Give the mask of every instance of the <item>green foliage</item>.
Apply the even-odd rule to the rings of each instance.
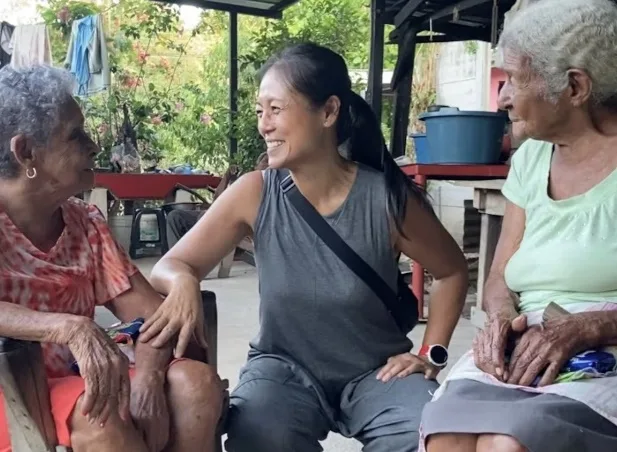
[[[50,40],[52,48],[52,57],[54,62],[63,64],[66,56],[66,44],[70,34],[73,21],[101,12],[100,7],[87,1],[59,0],[49,0],[48,5],[44,7],[39,6],[39,11],[44,21],[49,27]]]
[[[476,41],[464,41],[464,47],[466,52],[470,55],[476,55],[478,48],[478,42]]]
[[[109,92],[80,100],[87,119],[87,128],[102,149],[97,164],[108,167],[112,147],[122,141],[123,105],[129,106],[131,122],[138,138],[138,149],[145,167],[157,164],[161,167],[187,163],[198,168],[221,172],[232,162],[247,170],[252,169],[259,154],[264,151],[263,141],[258,133],[254,105],[257,88],[255,77],[257,69],[275,52],[292,43],[311,41],[330,47],[344,56],[351,69],[365,69],[368,65],[370,33],[369,1],[363,0],[302,0],[286,10],[281,21],[239,15],[239,54],[240,74],[238,98],[238,110],[231,119],[229,109],[229,74],[228,63],[229,41],[229,20],[226,12],[203,10],[198,27],[185,31],[176,6],[149,0],[121,0],[116,6],[109,0],[48,0],[48,5],[39,8],[43,19],[50,26],[54,62],[60,65],[64,63],[73,20],[100,13],[104,16],[113,81]],[[385,48],[384,67],[392,70],[396,57],[396,45]],[[230,137],[236,137],[238,144],[238,152],[230,160],[228,146]],[[384,131],[389,131],[391,106],[384,104]]]
[[[243,76],[243,83],[254,87],[240,92],[241,102],[253,108],[250,100],[242,96],[254,97],[256,71],[264,64],[269,57],[285,47],[296,43],[309,41],[326,46],[341,54],[346,60],[350,68],[365,68],[368,64],[368,50],[370,38],[370,19],[367,4],[364,0],[302,0],[287,10],[284,14],[283,20],[266,20],[252,33],[249,43],[245,46],[239,59]],[[252,146],[260,142],[256,129],[253,125],[256,121],[243,112],[238,116],[237,123],[238,135],[243,137],[244,144]],[[239,145],[242,161],[237,162],[241,167],[245,165],[244,161],[254,162],[263,150],[262,146],[247,148]],[[243,136],[242,130],[254,136]],[[246,119],[251,125],[243,123]],[[357,90],[364,87],[356,86]]]

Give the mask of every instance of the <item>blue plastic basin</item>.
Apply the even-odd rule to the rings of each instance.
[[[414,141],[415,148],[416,162],[418,164],[425,164],[430,163],[430,152],[428,148],[428,144],[426,134],[415,133],[410,135]]]
[[[426,136],[429,154],[428,163],[443,164],[493,164],[499,162],[501,149],[508,114],[482,111],[461,111],[456,108],[442,108],[437,111],[423,113],[418,117],[426,123]]]

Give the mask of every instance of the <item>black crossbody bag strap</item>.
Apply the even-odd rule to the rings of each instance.
[[[376,271],[368,264],[350,247],[316,210],[298,189],[290,175],[288,175],[280,182],[283,192],[300,215],[320,238],[349,269],[353,271],[381,300],[396,320],[397,304],[399,300],[398,296]]]

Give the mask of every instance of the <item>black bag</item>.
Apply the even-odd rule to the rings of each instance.
[[[290,175],[288,175],[281,181],[281,188],[294,207],[306,222],[327,246],[380,298],[402,332],[407,335],[418,322],[418,303],[417,299],[405,281],[403,276],[399,271],[397,285],[398,293],[394,292],[378,273],[357,254],[336,232],[308,201],[298,189]]]

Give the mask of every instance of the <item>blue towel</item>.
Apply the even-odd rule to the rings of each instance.
[[[96,30],[96,16],[89,16],[82,19],[78,20],[78,29],[74,45],[74,49],[71,62],[70,71],[75,77],[78,85],[77,92],[78,95],[86,95],[88,91],[88,84],[90,80],[89,55],[89,46]]]

